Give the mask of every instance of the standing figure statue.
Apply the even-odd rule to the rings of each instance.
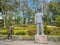
[[[8,40],[13,38],[12,37],[13,26],[11,22],[8,27]]]
[[[43,22],[43,14],[41,10],[42,9],[38,9],[36,14],[35,15],[35,23],[37,27],[37,28],[36,32],[38,36],[39,34],[39,30],[41,30],[41,34],[44,35],[44,31]]]

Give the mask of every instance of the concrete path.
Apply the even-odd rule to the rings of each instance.
[[[48,44],[40,44],[36,43],[33,41],[0,41],[0,45],[60,45],[60,42],[53,42],[49,41]]]

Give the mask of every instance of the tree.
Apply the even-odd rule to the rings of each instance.
[[[6,24],[5,22],[6,25],[8,22],[9,19],[9,22],[12,22],[12,18],[14,17],[14,14],[12,14],[17,12],[18,14],[20,6],[20,2],[19,2],[16,0],[1,0],[0,5],[0,6],[2,9],[2,14],[3,14],[6,16],[4,17],[5,19]],[[3,16],[4,15],[2,15],[2,16]]]
[[[55,19],[55,24],[56,26],[60,26],[60,16],[57,16]]]
[[[59,11],[60,7],[60,4],[59,6],[60,2],[51,2],[48,4],[49,16],[51,20],[51,23],[53,21],[54,22],[57,15],[60,15],[60,9]],[[50,15],[51,14],[53,15]]]

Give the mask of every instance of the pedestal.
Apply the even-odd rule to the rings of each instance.
[[[47,37],[46,35],[35,35],[35,42],[37,43],[44,44],[48,44]]]

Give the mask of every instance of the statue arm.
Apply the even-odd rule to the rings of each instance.
[[[42,20],[44,18],[44,14],[42,12]]]
[[[42,17],[44,17],[44,14],[42,12]]]

